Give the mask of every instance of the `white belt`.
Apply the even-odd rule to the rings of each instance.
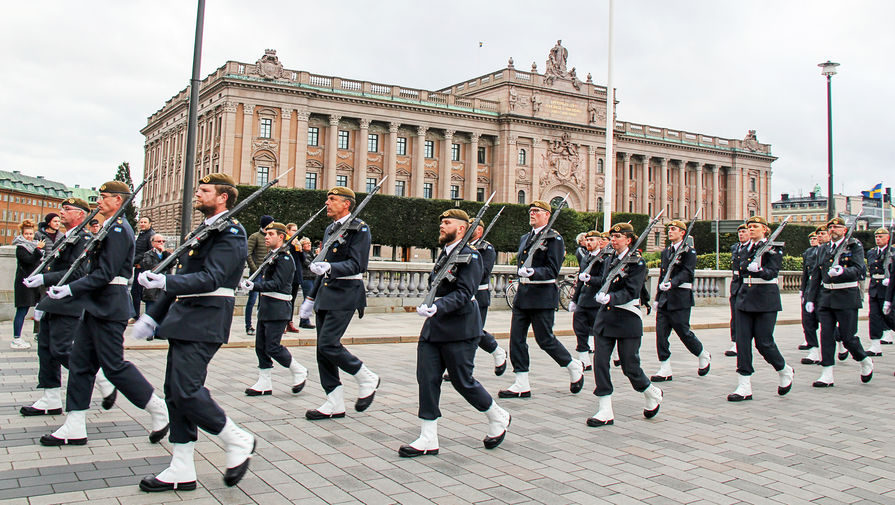
[[[557,279],[534,280],[525,277],[521,277],[519,281],[522,284],[555,284],[556,280]]]
[[[433,304],[434,302],[435,301],[440,300],[444,296],[436,296],[433,300]],[[475,300],[474,295],[470,298],[470,301],[474,301]]]
[[[233,297],[235,297],[235,290],[232,288],[220,287],[215,290],[210,292],[197,293],[189,294],[178,295],[178,298],[205,297],[206,296]]]
[[[871,276],[871,278],[877,280],[881,280],[886,278],[886,275],[880,274],[875,274]]]
[[[128,282],[128,278],[126,278],[122,276],[115,276],[109,283],[109,285],[124,285],[126,286]]]
[[[684,289],[688,289],[692,290],[693,288],[693,284],[688,282],[689,283],[683,283],[678,286],[678,288]]]
[[[286,294],[278,292],[260,292],[260,295],[280,300],[287,301],[293,300],[291,294]]]
[[[622,305],[618,305],[614,308],[626,310],[633,313],[642,319],[643,315],[639,304],[641,300],[637,299],[632,299],[632,300]]]
[[[850,281],[852,282],[834,283],[822,283],[823,288],[834,290],[839,289],[858,288],[858,281]]]
[[[334,280],[362,280],[363,278],[363,273],[359,273],[357,274],[332,278]]]
[[[778,278],[775,278],[767,280],[766,279],[751,277],[744,277],[743,280],[744,284],[749,285],[772,284],[778,284]]]
[[[478,286],[478,291],[484,291],[489,289],[489,284],[483,284]]]

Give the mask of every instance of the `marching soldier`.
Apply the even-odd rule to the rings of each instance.
[[[399,456],[412,457],[438,454],[437,422],[441,415],[439,404],[443,370],[447,370],[454,388],[475,408],[487,416],[488,430],[483,442],[486,449],[496,448],[503,440],[511,420],[510,415],[495,402],[485,389],[473,376],[474,358],[479,337],[482,332],[479,312],[474,296],[482,276],[482,264],[475,249],[467,245],[459,253],[471,256],[468,263],[458,263],[453,267],[454,281],[442,281],[438,286],[430,286],[435,292],[436,298],[431,306],[421,305],[417,308],[418,315],[426,317],[419,339],[417,353],[417,378],[419,386],[420,405],[418,415],[422,423],[419,439],[400,447]],[[448,256],[461,240],[470,224],[467,213],[459,209],[450,209],[440,215],[439,244],[444,245],[443,256]]]
[[[320,408],[306,411],[306,419],[311,420],[345,417],[344,393],[339,376],[340,369],[355,377],[358,385],[358,398],[355,404],[356,412],[363,412],[371,405],[381,380],[341,344],[341,339],[356,310],[362,318],[367,299],[362,275],[367,269],[371,237],[370,227],[359,218],[355,218],[342,236],[345,242],[334,242],[326,252],[323,261],[310,263],[310,270],[317,275],[313,286],[300,307],[300,318],[305,319],[311,316],[312,311],[316,311],[317,347],[317,360],[321,383],[327,398]],[[325,231],[323,240],[324,244],[340,225],[349,219],[352,210],[356,204],[354,192],[348,188],[337,185],[327,193],[326,213],[334,221]]]
[[[304,387],[309,371],[292,357],[291,353],[281,344],[281,339],[292,316],[293,310],[291,291],[296,267],[288,248],[283,248],[255,281],[241,280],[240,287],[245,290],[259,292],[258,326],[255,337],[255,350],[259,365],[259,377],[256,383],[244,391],[247,396],[272,395],[272,385],[271,374],[274,359],[293,373],[292,392],[298,394]],[[287,229],[283,223],[274,222],[265,227],[265,244],[271,250],[280,249],[285,241]]]
[[[737,266],[744,248],[749,244],[749,234],[745,222],[737,227],[738,242],[731,246],[731,264],[732,276],[729,299],[731,316],[730,325],[730,330],[732,346],[725,352],[725,356],[737,356],[736,339],[736,297],[742,283]]]
[[[530,203],[529,216],[532,231],[521,236],[517,258],[519,287],[513,303],[510,336],[510,357],[516,379],[508,389],[499,391],[499,398],[530,397],[529,367],[530,361],[527,340],[528,328],[532,327],[537,344],[553,358],[556,363],[567,369],[570,377],[570,392],[579,393],[583,386],[583,362],[573,358],[552,332],[559,297],[556,282],[564,256],[565,249],[561,234],[552,229],[546,229],[552,210],[548,202],[537,200]],[[541,249],[529,250],[540,233],[545,234]],[[522,266],[529,255],[534,255],[530,268]]]
[[[578,358],[584,365],[584,370],[592,369],[589,340],[593,332],[594,325],[600,306],[594,298],[603,281],[601,274],[604,260],[600,255],[603,251],[599,247],[602,235],[599,231],[587,231],[584,242],[587,253],[580,262],[578,277],[570,304],[569,311],[573,313],[573,329],[576,334]]]
[[[821,376],[813,383],[813,387],[830,387],[834,385],[833,372],[836,331],[844,346],[856,361],[860,362],[862,382],[867,383],[872,379],[873,369],[873,362],[866,354],[857,336],[858,310],[862,305],[859,283],[864,278],[866,271],[863,246],[858,240],[851,238],[847,244],[843,244],[843,250],[838,263],[834,264],[835,251],[845,238],[847,228],[843,219],[837,216],[826,223],[830,239],[829,245],[821,246],[816,263],[812,272],[805,305],[806,312],[813,312],[816,308],[821,331],[821,364],[823,368]]]
[[[657,297],[656,336],[658,357],[660,362],[660,369],[650,378],[654,382],[672,381],[669,338],[672,328],[690,352],[698,358],[698,376],[705,376],[710,370],[711,356],[692,331],[689,324],[691,310],[695,303],[693,288],[697,256],[694,250],[682,242],[687,226],[682,221],[672,220],[667,227],[668,237],[671,243],[661,254],[661,266],[659,278],[663,279],[669,269],[672,273],[667,282],[660,282]],[[670,264],[675,252],[682,247],[689,248],[681,253],[675,263]]]
[[[869,356],[882,356],[881,340],[885,331],[895,328],[895,319],[889,314],[885,314],[882,310],[885,299],[888,273],[884,268],[888,249],[888,256],[893,253],[889,245],[889,231],[885,228],[880,228],[875,231],[876,247],[868,251],[866,256],[869,281],[868,293],[869,309],[869,335],[871,342],[871,348],[865,353]]]
[[[136,338],[148,338],[158,327],[158,335],[169,343],[165,380],[166,401],[171,418],[172,461],[159,475],[142,478],[139,489],[148,492],[175,490],[194,490],[196,486],[194,450],[199,428],[222,439],[226,455],[224,481],[227,486],[235,486],[246,473],[256,442],[255,437],[237,426],[214,400],[205,385],[208,365],[221,345],[228,341],[235,300],[235,290],[241,278],[247,251],[246,230],[232,217],[222,231],[213,230],[184,256],[173,275],[158,274],[148,271],[142,273],[137,280],[147,289],[162,289],[166,293],[135,324],[131,334]],[[211,173],[200,179],[195,194],[195,208],[205,216],[204,224],[209,225],[235,206],[238,193],[234,179],[222,173]]]
[[[738,387],[727,397],[728,401],[736,402],[752,399],[751,376],[754,372],[752,361],[752,343],[754,339],[756,349],[779,374],[778,395],[783,396],[791,390],[794,373],[793,368],[786,364],[774,340],[773,335],[777,314],[782,308],[777,277],[782,264],[782,250],[773,246],[759,257],[757,252],[767,240],[770,229],[766,219],[760,216],[753,216],[746,221],[751,241],[743,250],[737,267],[742,284],[737,293],[737,359]]]
[[[820,359],[819,344],[817,338],[817,332],[819,325],[817,318],[816,313],[810,313],[805,310],[805,295],[810,279],[810,275],[814,268],[819,250],[817,236],[821,227],[823,227],[823,233],[827,233],[825,225],[822,225],[808,236],[810,245],[802,254],[802,273],[799,292],[801,312],[801,319],[804,336],[804,343],[798,347],[801,350],[809,350],[809,355],[801,359],[801,364],[820,364]]]
[[[478,344],[479,348],[490,354],[494,361],[494,373],[498,376],[504,375],[507,365],[507,352],[499,346],[494,336],[484,329],[491,300],[491,296],[489,287],[491,275],[496,259],[497,252],[491,243],[481,240],[484,230],[484,224],[480,221],[470,241],[478,251],[483,267],[482,275],[475,294],[475,298],[479,308],[482,327],[481,338]]]
[[[637,251],[628,250],[636,238],[632,224],[618,223],[610,228],[610,239],[614,254],[604,262],[600,277],[605,279],[611,269],[620,261],[625,262],[622,272],[615,276],[607,291],[598,293],[595,298],[601,305],[593,328],[595,339],[594,371],[596,386],[594,393],[598,399],[598,410],[594,416],[586,420],[587,425],[594,427],[614,424],[614,416],[611,398],[613,392],[609,362],[613,349],[617,347],[622,369],[634,389],[644,394],[645,404],[643,414],[647,419],[652,418],[658,413],[663,395],[661,389],[653,385],[640,366],[639,350],[643,333],[642,313],[640,305],[641,295],[647,272],[646,264]]]
[[[85,312],[75,331],[70,357],[66,405],[67,413],[65,423],[53,433],[42,436],[40,442],[44,446],[83,445],[87,442],[86,417],[97,372],[101,368],[108,379],[124,396],[136,406],[147,411],[151,415],[150,443],[158,443],[168,431],[168,412],[162,399],[153,393],[154,388],[131,362],[124,360],[123,335],[133,308],[127,286],[128,278],[132,273],[135,242],[133,231],[127,221],[121,218],[111,219],[129,196],[131,191],[128,185],[119,181],[111,181],[99,186],[99,211],[106,219],[107,234],[92,252],[87,273],[70,284],[50,286],[47,295],[56,301],[71,298]]]

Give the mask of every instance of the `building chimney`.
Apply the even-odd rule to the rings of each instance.
[[[789,195],[788,193],[784,193],[782,194],[781,195],[781,200],[785,201],[789,199]]]
[[[810,199],[814,199],[816,195],[815,196],[815,192],[811,191],[813,192],[809,192],[809,197]]]

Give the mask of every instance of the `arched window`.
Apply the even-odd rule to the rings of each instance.
[[[597,168],[597,173],[599,174],[603,174],[604,172],[604,163],[603,159],[598,159]]]
[[[527,154],[525,149],[524,148],[519,150],[518,157],[518,165],[523,166],[527,165]]]
[[[525,204],[525,191],[523,190],[519,190],[517,196],[517,203],[521,204]]]

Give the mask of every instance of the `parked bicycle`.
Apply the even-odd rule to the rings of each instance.
[[[555,310],[568,310],[574,291],[574,283],[576,279],[576,274],[570,274],[557,279],[556,283],[559,290],[559,303]],[[517,277],[511,277],[505,290],[505,299],[509,307],[513,308],[513,301],[517,293],[519,281]]]

